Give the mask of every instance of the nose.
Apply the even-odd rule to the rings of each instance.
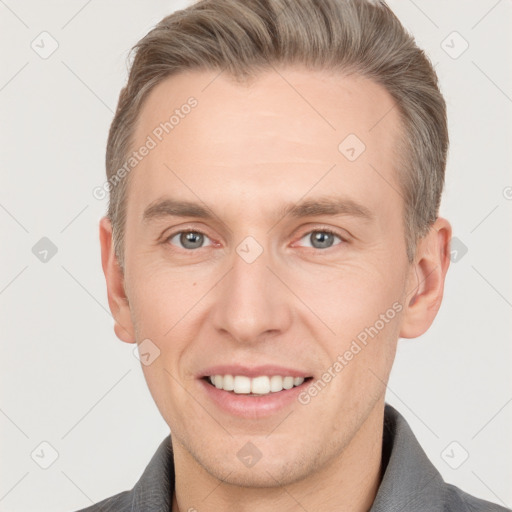
[[[278,266],[272,263],[272,258],[265,249],[253,262],[242,252],[233,251],[230,270],[216,288],[216,298],[213,315],[214,327],[224,336],[229,335],[232,340],[242,344],[254,344],[286,332],[291,323],[293,314],[293,296],[280,279]]]

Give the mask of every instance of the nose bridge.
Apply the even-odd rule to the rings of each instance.
[[[265,246],[252,236],[247,236],[231,253],[230,270],[222,281],[219,288],[215,308],[214,321],[216,329],[227,332],[237,341],[249,343],[257,341],[265,334],[285,331],[291,318],[290,309],[290,298],[286,299],[282,284],[268,267],[272,267],[272,256]]]

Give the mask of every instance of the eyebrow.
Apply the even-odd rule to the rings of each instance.
[[[316,198],[302,200],[297,203],[286,204],[277,210],[276,217],[280,219],[288,215],[294,218],[299,218],[313,216],[331,215],[333,216],[340,215],[356,217],[368,221],[374,220],[375,216],[367,207],[356,202],[348,198],[328,196],[324,196]],[[163,198],[151,203],[144,211],[142,218],[142,223],[148,223],[152,221],[172,216],[179,217],[188,217],[212,220],[218,217],[208,208],[199,203],[168,198]]]

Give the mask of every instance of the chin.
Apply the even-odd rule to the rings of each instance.
[[[201,448],[188,450],[197,463],[208,473],[225,484],[250,488],[277,488],[295,483],[309,477],[320,469],[327,462],[322,454],[326,451],[321,451],[316,443],[309,447],[301,446],[297,443],[287,442],[283,439],[273,442],[263,437],[259,440],[253,437],[254,444],[244,436],[243,441],[236,437],[216,445],[223,449],[212,451],[213,442],[210,438],[210,445]]]

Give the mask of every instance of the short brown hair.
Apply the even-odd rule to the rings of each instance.
[[[120,180],[116,174],[125,161],[132,145],[136,123],[144,101],[154,87],[166,78],[185,70],[223,71],[240,83],[275,65],[298,64],[312,70],[328,70],[359,74],[383,86],[394,99],[402,124],[397,169],[404,205],[404,222],[408,261],[413,262],[418,239],[425,235],[437,217],[443,188],[448,144],[446,105],[438,86],[437,76],[429,60],[384,1],[356,0],[202,0],[164,18],[131,49],[135,54],[126,86],[121,91],[116,112],[109,133],[106,155],[107,178],[111,185],[107,216],[112,221],[114,246],[120,265],[124,267],[124,237],[128,176]]]

